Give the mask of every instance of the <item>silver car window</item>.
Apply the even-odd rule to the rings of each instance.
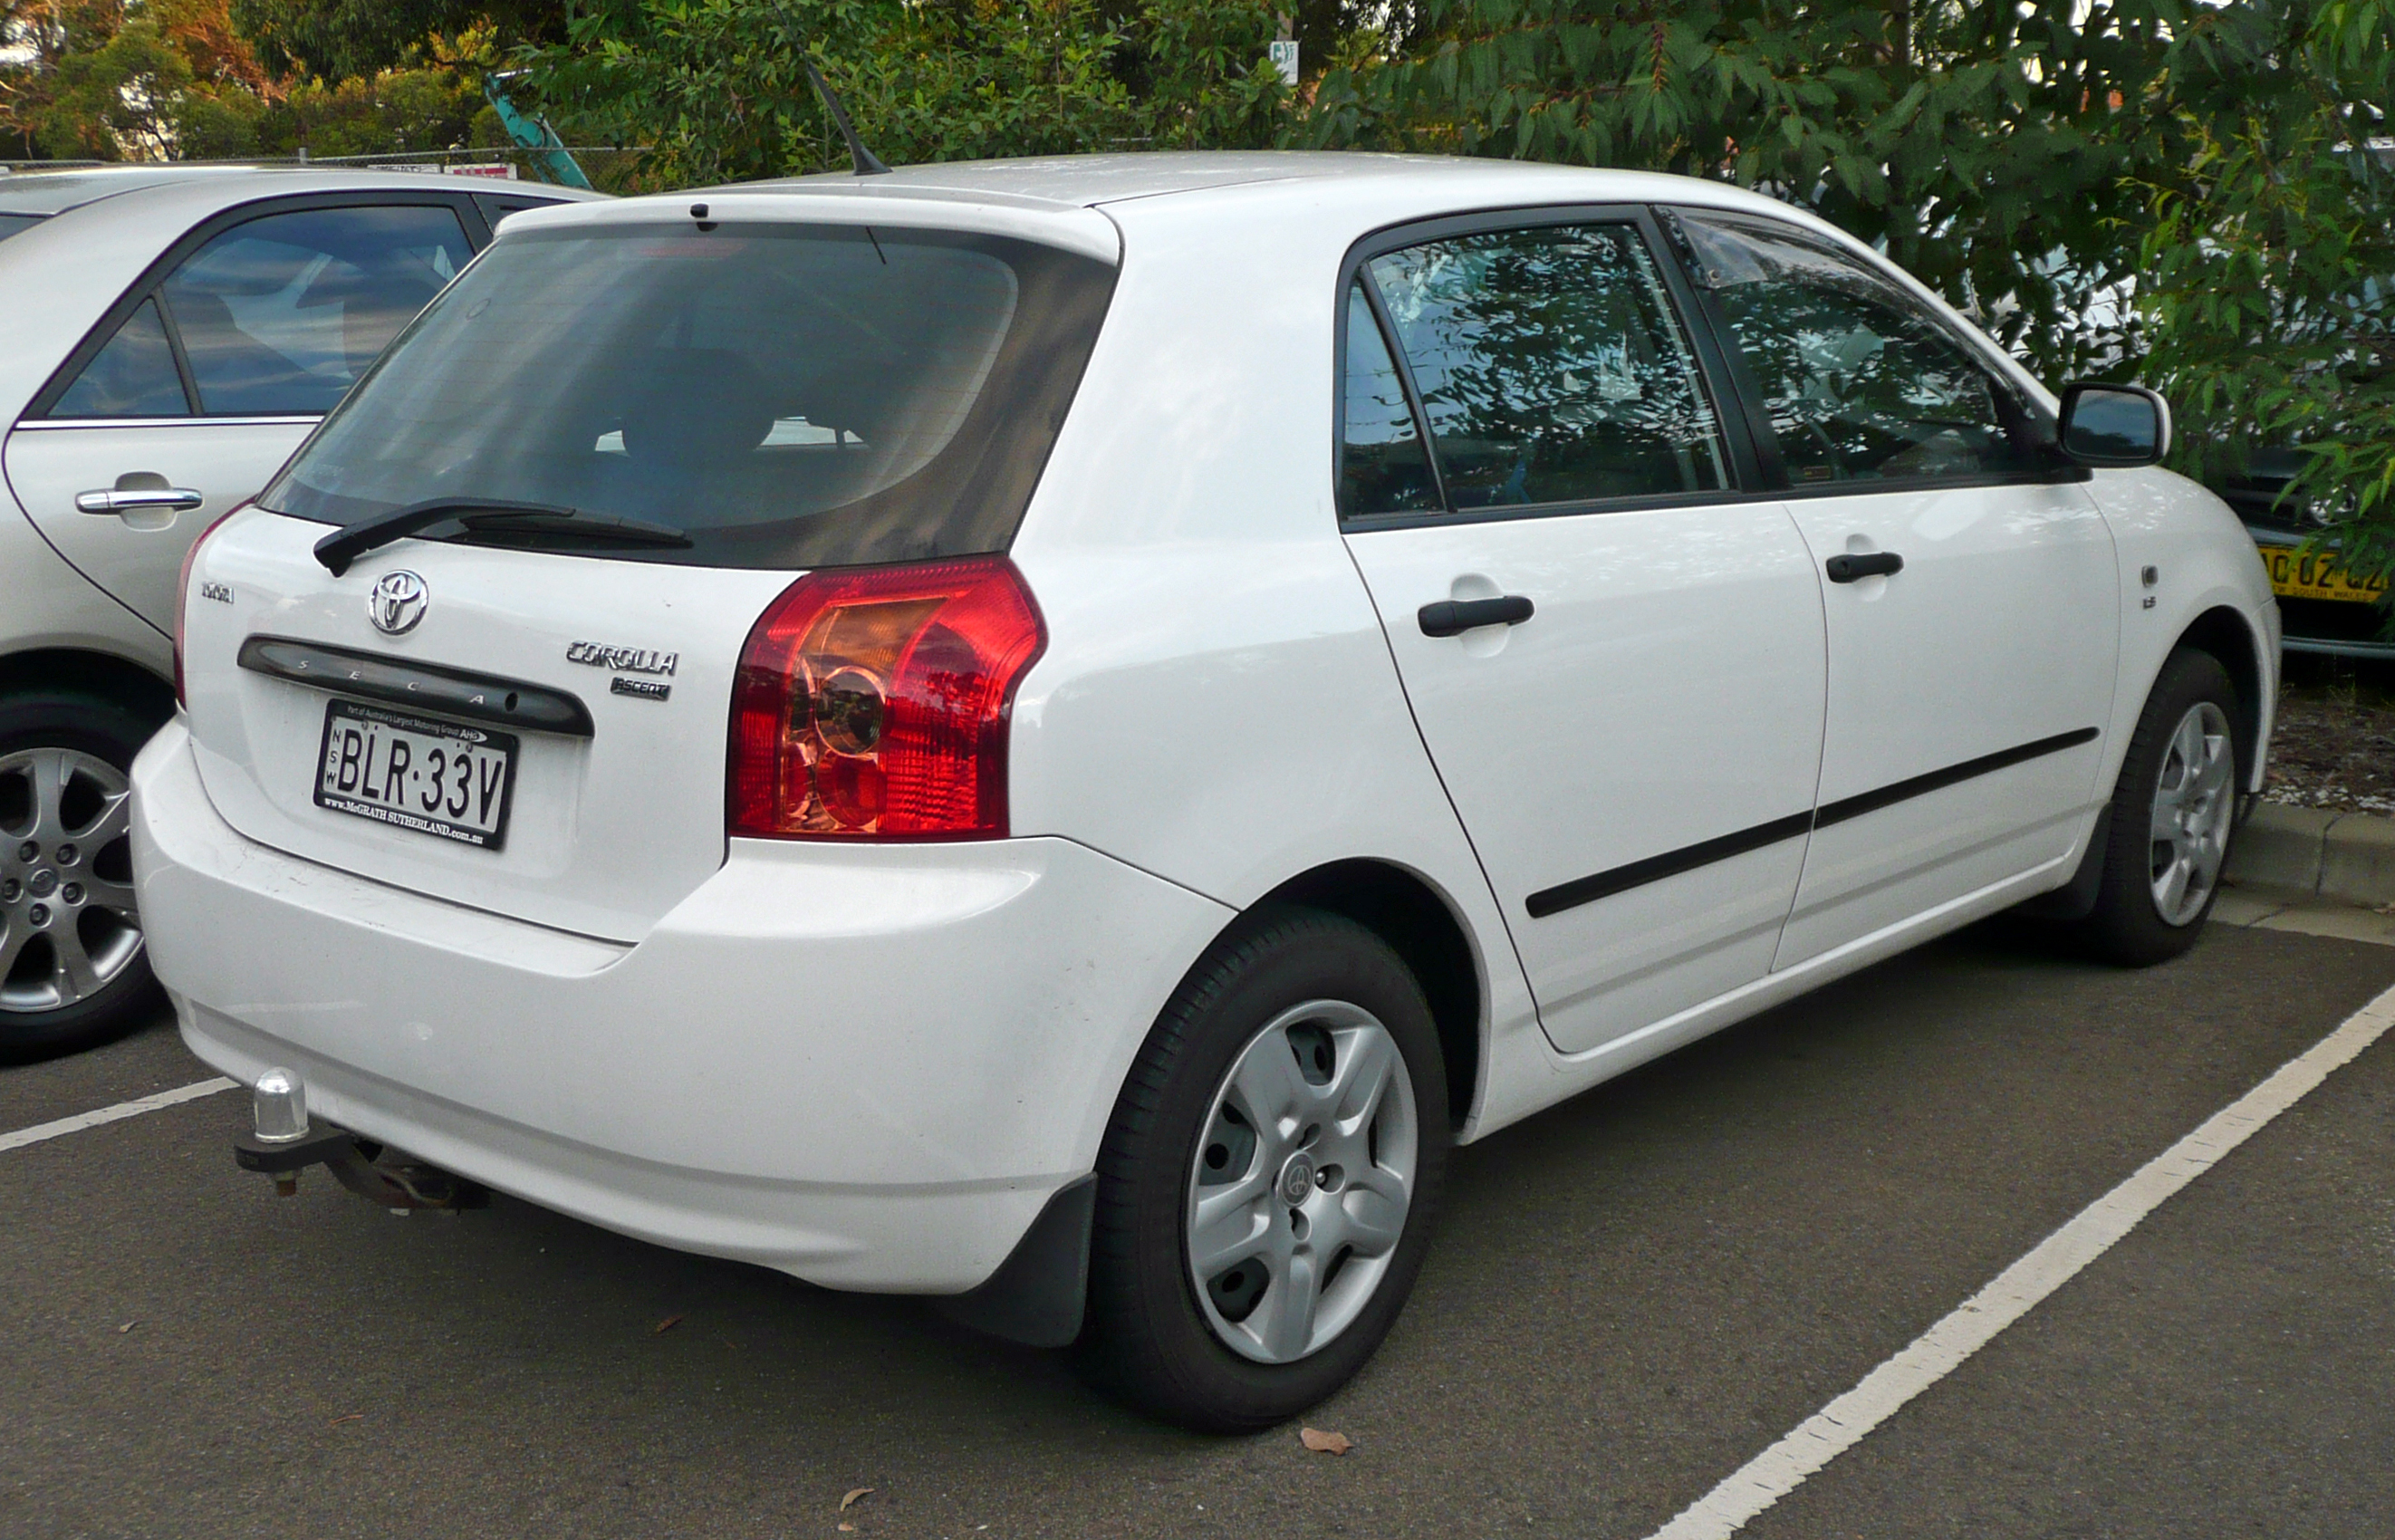
[[[178,267],[162,286],[198,390],[202,411],[209,415],[321,415],[337,402],[386,345],[470,259],[471,251],[456,212],[443,206],[418,206],[306,209],[253,219],[223,232]]]
[[[50,410],[49,416],[61,418],[182,417],[190,412],[184,390],[155,300],[147,299],[126,320]]]

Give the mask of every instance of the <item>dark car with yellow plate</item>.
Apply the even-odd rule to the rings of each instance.
[[[2395,641],[2383,636],[2388,583],[2383,578],[2358,581],[2343,571],[2334,546],[2313,544],[2326,521],[2311,505],[2282,496],[2302,465],[2299,450],[2279,448],[2257,451],[2243,474],[2228,478],[2217,489],[2251,532],[2283,612],[2283,651],[2395,659]]]

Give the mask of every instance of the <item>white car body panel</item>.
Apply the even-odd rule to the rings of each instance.
[[[245,513],[201,552],[197,578],[232,586],[233,604],[193,605],[192,710],[138,767],[139,863],[159,963],[195,1052],[238,1077],[292,1064],[325,1116],[490,1184],[661,1242],[761,1261],[837,1287],[955,1293],[986,1279],[1052,1192],[1090,1170],[1131,1058],[1184,975],[1236,917],[1294,880],[1369,861],[1416,877],[1457,923],[1476,968],[1478,1073],[1458,1135],[1472,1139],[1724,1025],[2069,880],[2156,669],[2190,623],[2224,607],[2266,648],[2276,641],[2267,588],[2235,520],[2177,477],[2143,471],[2033,490],[2037,519],[2009,529],[1996,498],[1951,490],[1870,511],[1766,495],[1705,509],[1465,523],[1343,537],[1335,511],[1334,312],[1344,255],[1370,232],[1469,209],[1647,202],[1752,209],[1826,232],[1821,222],[1731,188],[1658,176],[1398,156],[1122,156],[905,170],[517,215],[515,230],[693,216],[949,225],[1044,241],[1121,262],[1108,319],[1009,554],[1038,601],[1048,641],[1013,697],[1007,840],[880,845],[724,839],[725,705],[742,635],[795,573],[709,569],[398,541],[330,579],[307,554],[324,525]],[[497,862],[313,808],[305,787],[324,697],[236,670],[239,641],[272,631],[535,679],[611,707],[599,736],[546,768],[564,811]],[[2101,724],[2096,745],[1925,799],[1899,839],[1844,850],[1823,836],[1902,826],[1867,816],[1540,923],[1523,913],[1528,893],[2064,729]],[[609,701],[562,651],[578,639],[681,652],[671,702]],[[1412,611],[1462,581],[1535,597],[1540,616],[1511,636],[1421,637]],[[439,593],[418,632],[385,642],[365,625],[365,588],[404,566]],[[1855,533],[1905,554],[1917,596],[1811,577]],[[1482,698],[1506,701],[1503,756],[1467,763]],[[1509,801],[1503,782],[1559,760],[1572,770]],[[1988,648],[1938,677],[1918,654]],[[288,940],[262,960],[236,942],[267,932]],[[1899,723],[1924,697],[1955,711]]]
[[[1829,629],[1829,701],[1819,802],[1823,808],[1986,757],[2111,723],[2118,635],[2116,561],[2106,523],[2080,485],[2008,485],[1793,498],[1790,507],[1819,563],[1842,552],[1897,551],[1906,563],[1900,574],[1821,585]],[[2066,856],[2112,790],[2097,774],[2103,739],[2089,740],[1840,821],[1818,820],[1778,965],[1798,962],[2011,875]]]
[[[2211,614],[2233,617],[2251,642],[2259,688],[2245,705],[2255,711],[2255,742],[2266,751],[2273,728],[2281,672],[2279,608],[2265,569],[2237,515],[2215,494],[2176,472],[2150,468],[2097,471],[2086,488],[2104,515],[2118,550],[2121,651],[2118,685],[2100,777],[2108,786],[2117,775],[2139,710],[2170,653],[2195,622]],[[2267,751],[2254,754],[2244,790],[2258,794],[2266,781]],[[2150,587],[2142,580],[2147,567],[2155,570]]]
[[[299,1069],[321,1116],[552,1207],[659,1243],[777,1267],[829,1286],[957,1293],[988,1275],[1054,1189],[1083,1172],[1138,1040],[1122,1023],[1152,1017],[1197,950],[1233,916],[1226,908],[1061,839],[835,849],[748,841],[633,947],[609,946],[444,903],[259,847],[217,816],[179,724],[160,733],[137,764],[142,903],[160,914],[204,907],[209,920],[153,935],[156,965],[178,994],[186,1042],[211,1064],[253,1080],[271,1062]],[[327,991],[325,959],[338,959],[339,989]]]
[[[1758,979],[1770,966],[1806,853],[1803,834],[1552,913],[1533,914],[1531,896],[1809,810],[1819,765],[1825,660],[1820,594],[1810,557],[1781,504],[1749,502],[1454,524],[1349,534],[1346,542],[1376,597],[1405,687],[1430,751],[1499,897],[1549,1037],[1565,1052],[1581,1051]],[[1538,608],[1531,621],[1438,640],[1421,633],[1415,612],[1432,601],[1502,595],[1528,596]]]
[[[418,892],[589,936],[634,941],[723,864],[724,703],[742,643],[756,614],[791,581],[790,574],[684,567],[661,583],[656,568],[620,562],[405,540],[364,554],[341,578],[331,578],[311,553],[326,526],[251,509],[232,520],[205,548],[207,576],[232,591],[229,603],[196,601],[187,610],[189,646],[230,657],[249,635],[283,637],[463,667],[556,688],[582,699],[596,722],[595,738],[523,734],[506,845],[496,853],[438,840],[315,806],[314,782],[328,697],[322,691],[242,668],[191,671],[187,712],[199,737],[194,750],[212,803],[236,829],[270,846]],[[569,661],[574,642],[635,646],[677,655],[668,698],[659,700],[610,694],[607,670]],[[404,636],[384,638],[369,623],[367,596],[384,573],[415,570],[441,598]]]

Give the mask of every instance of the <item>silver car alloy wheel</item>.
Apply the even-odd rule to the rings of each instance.
[[[1220,1340],[1244,1358],[1265,1363],[1291,1363],[1318,1351],[1355,1322],[1387,1273],[1406,1228],[1419,1157],[1419,1125],[1410,1077],[1397,1042],[1378,1018],[1353,1003],[1321,999],[1283,1011],[1250,1039],[1216,1091],[1202,1135],[1193,1154],[1186,1198],[1185,1250],[1190,1274],[1209,1324]]]
[[[130,791],[126,774],[100,758],[73,750],[44,747],[0,755],[0,1014],[53,1012],[97,995],[135,964],[143,948],[127,857]]]
[[[2185,713],[2169,738],[2157,777],[2150,820],[2150,883],[2157,912],[2164,923],[2177,928],[2193,923],[2212,896],[2223,865],[2234,811],[2234,750],[2230,724],[2223,710],[2211,701],[2199,701]]]

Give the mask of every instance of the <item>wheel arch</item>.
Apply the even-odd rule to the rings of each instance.
[[[1465,923],[1447,898],[1419,873],[1387,861],[1361,858],[1334,861],[1302,873],[1270,891],[1255,905],[1296,904],[1339,914],[1367,927],[1388,943],[1417,978],[1431,1007],[1448,1083],[1450,1128],[1462,1129],[1475,1103],[1480,1087],[1487,1004],[1486,976]]]
[[[0,694],[42,687],[75,689],[120,701],[161,725],[175,713],[173,685],[148,669],[116,656],[87,648],[51,647],[30,649],[0,657]]]
[[[2249,783],[2258,772],[2262,734],[2271,703],[2264,698],[2266,670],[2259,642],[2245,617],[2233,607],[2222,604],[2202,613],[2180,633],[2172,650],[2188,649],[2203,652],[2217,659],[2237,689],[2240,710],[2233,726],[2241,763]]]

